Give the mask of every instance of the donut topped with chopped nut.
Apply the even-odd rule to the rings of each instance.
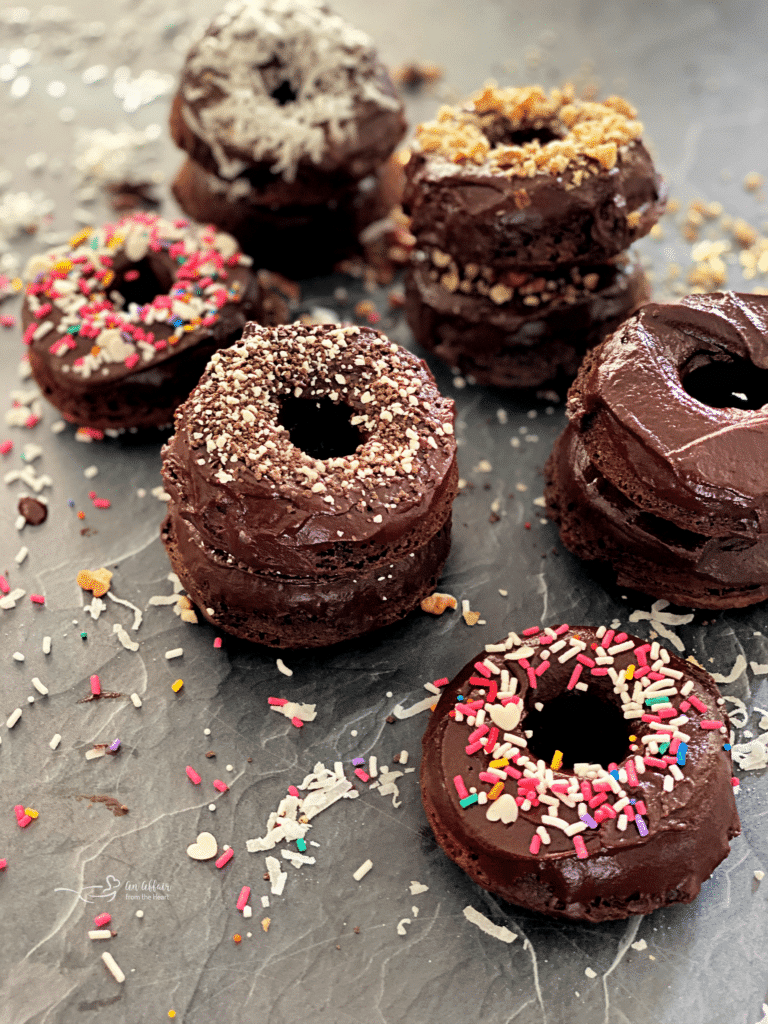
[[[286,182],[300,181],[311,189],[338,187],[345,181],[355,182],[373,171],[387,157],[406,130],[401,105],[390,78],[367,35],[344,21],[319,0],[234,0],[217,15],[188,54],[171,117],[172,134],[177,144],[209,171],[229,181],[247,172],[255,187],[267,187],[274,176]]]
[[[422,247],[436,248],[457,260],[502,269],[545,270],[557,265],[607,261],[649,231],[663,211],[667,194],[641,139],[643,129],[631,104],[617,96],[601,102],[576,100],[571,86],[547,92],[538,86],[500,89],[488,84],[461,107],[442,107],[435,120],[418,126],[411,160],[406,169],[408,179],[404,204],[413,217],[412,229]]]
[[[236,339],[248,319],[262,318],[265,278],[251,272],[252,259],[240,252],[235,239],[211,226],[191,226],[187,220],[171,220],[141,212],[120,221],[82,230],[67,243],[28,262],[26,294],[22,312],[23,342],[28,345],[32,372],[49,400],[71,421],[97,428],[148,426],[170,423],[175,406],[188,394],[214,350]]]
[[[387,551],[391,544],[417,544],[422,530],[434,532],[435,521],[444,522],[456,491],[456,447],[453,435],[453,402],[441,396],[425,363],[371,328],[293,325],[268,328],[249,323],[239,344],[216,353],[198,387],[176,414],[176,432],[163,452],[166,483],[178,504],[194,509],[195,524],[206,542],[243,561],[298,574],[334,560],[333,550],[342,537],[346,559],[351,548],[363,552],[372,543]]]

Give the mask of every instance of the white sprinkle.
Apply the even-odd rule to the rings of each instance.
[[[429,886],[414,880],[412,880],[409,887],[409,891],[411,895],[418,895],[429,890]]]
[[[253,911],[251,904],[247,904],[243,909],[242,913],[244,918],[251,918]]]
[[[632,948],[638,951],[644,951],[647,947],[647,942],[643,939],[639,939],[639,940],[631,944],[631,948]]]
[[[34,688],[42,695],[46,695],[49,693],[48,689],[41,681],[38,677],[33,677],[31,681]]]
[[[279,672],[284,675],[290,677],[293,675],[293,670],[286,666],[282,659],[278,658],[276,661],[276,665]]]
[[[49,742],[49,746],[51,750],[56,750],[61,742],[61,734],[56,733]]]
[[[266,895],[261,895],[261,904],[263,908],[267,909],[270,905],[269,897]]]
[[[117,982],[121,983],[125,981],[125,975],[116,962],[110,953],[106,951],[102,953],[101,957],[109,971]]]
[[[597,973],[591,968],[587,967],[584,972],[587,978],[593,979],[597,977]]]
[[[91,465],[84,470],[83,474],[86,479],[91,479],[98,475],[99,470],[97,466]]]
[[[208,805],[208,810],[212,812],[216,811],[216,804],[212,803]]]
[[[90,940],[99,940],[110,939],[112,936],[111,930],[107,929],[98,929],[94,930],[89,930],[87,934]]]
[[[6,724],[9,729],[13,728],[15,726],[22,716],[22,708],[16,708],[11,714],[8,718]]]
[[[354,879],[359,882],[367,875],[373,866],[372,860],[368,859],[363,862],[353,874]]]
[[[51,433],[57,434],[63,432],[66,428],[66,422],[63,420],[56,420],[51,426]]]
[[[22,546],[16,555],[15,560],[16,564],[20,565],[24,562],[28,555],[29,551],[27,546]]]
[[[480,930],[492,937],[506,943],[511,943],[516,940],[517,935],[509,929],[504,926],[496,925],[485,916],[470,905],[464,908],[463,913],[466,919],[477,926]]]
[[[166,660],[171,660],[182,656],[184,652],[183,653],[183,648],[177,648],[166,651],[165,656]]]
[[[204,735],[208,736],[211,735],[211,730],[208,728],[206,728],[202,731],[204,731]]]
[[[19,651],[13,653],[12,657],[15,661],[22,662],[25,660],[24,655]]]
[[[142,919],[144,917],[144,913],[143,910],[136,910],[135,915],[138,919]]]
[[[104,748],[92,748],[86,752],[85,757],[88,760],[99,758],[105,755],[106,752]]]
[[[136,708],[142,707],[142,703],[141,699],[138,694],[134,692],[130,696],[131,701]]]
[[[42,650],[45,655],[49,654],[51,650],[52,641],[50,636],[44,636],[42,643]]]

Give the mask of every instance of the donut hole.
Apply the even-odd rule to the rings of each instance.
[[[575,763],[583,762],[607,766],[611,763],[620,763],[627,755],[629,748],[628,728],[621,711],[616,705],[589,693],[563,693],[546,703],[541,710],[532,710],[525,716],[523,728],[533,732],[527,743],[533,757],[550,763],[556,751],[561,751],[563,756],[562,767],[572,769]]]
[[[691,397],[705,405],[715,408],[733,408],[743,410],[757,410],[768,404],[768,370],[757,367],[749,360],[738,358],[716,359],[709,353],[695,353],[681,372],[681,382],[684,389]]]
[[[270,92],[270,96],[281,106],[285,106],[296,101],[297,95],[288,80],[284,80]]]
[[[550,142],[561,139],[564,135],[557,131],[552,124],[534,125],[526,125],[516,124],[505,117],[499,117],[484,125],[483,132],[490,143],[495,146],[520,146],[537,141],[543,146]]]
[[[364,440],[363,434],[350,422],[353,412],[352,408],[342,403],[335,403],[328,397],[306,399],[291,396],[281,398],[278,424],[288,431],[291,442],[294,446],[313,458],[326,459],[352,455]]]
[[[173,278],[169,268],[145,256],[139,261],[130,263],[115,271],[115,277],[109,288],[110,297],[115,298],[115,292],[125,308],[132,303],[142,306],[149,304],[158,296],[167,294],[173,285]]]

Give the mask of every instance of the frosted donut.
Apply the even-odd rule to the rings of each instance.
[[[28,281],[22,313],[23,340],[28,347],[32,373],[47,399],[72,423],[100,430],[165,426],[171,423],[174,409],[193,389],[214,351],[235,341],[250,318],[279,322],[287,316],[287,305],[273,293],[270,274],[251,272],[251,258],[240,252],[233,238],[210,227],[192,227],[184,220],[171,221],[142,212],[119,222],[81,231],[65,246],[31,259],[27,269]]]
[[[487,86],[461,107],[442,107],[436,120],[419,126],[407,172],[404,207],[412,216],[411,230],[424,250],[438,248],[459,262],[502,270],[547,271],[555,266],[606,262],[648,232],[663,211],[667,193],[641,140],[642,126],[632,105],[618,96],[598,102],[576,101],[570,88],[545,91],[538,86],[501,89]]]
[[[163,451],[163,477],[171,498],[162,534],[172,565],[202,613],[219,627],[251,641],[277,647],[324,647],[401,619],[433,591],[450,547],[451,505],[457,491],[456,445],[453,435],[453,402],[441,396],[425,363],[375,331],[356,327],[262,327],[247,326],[241,343],[215,354],[202,381],[176,415],[176,431]]]
[[[557,917],[594,922],[623,918],[694,899],[703,882],[729,853],[729,841],[741,831],[733,793],[728,721],[714,679],[701,668],[653,644],[613,629],[561,625],[555,628],[532,627],[487,646],[444,690],[424,736],[421,781],[425,810],[437,840],[449,856],[480,885],[510,902]]]
[[[301,201],[305,206],[321,203],[375,171],[392,151],[406,129],[400,100],[366,33],[351,26],[317,0],[237,0],[225,7],[188,54],[171,116],[172,138],[194,161],[226,181],[243,176],[264,202],[280,206]]]

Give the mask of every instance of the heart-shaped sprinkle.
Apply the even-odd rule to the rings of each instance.
[[[187,853],[192,859],[199,860],[208,860],[214,858],[218,851],[218,846],[215,838],[210,832],[203,832],[198,835],[196,842],[187,847]]]
[[[495,800],[489,803],[486,815],[487,819],[491,821],[501,821],[505,824],[509,824],[515,822],[518,816],[518,806],[514,797],[508,793],[504,793]]]
[[[516,728],[520,720],[523,706],[521,702],[517,703],[511,702],[505,705],[497,704],[487,705],[486,709],[495,725],[499,727],[502,731],[511,732]]]

